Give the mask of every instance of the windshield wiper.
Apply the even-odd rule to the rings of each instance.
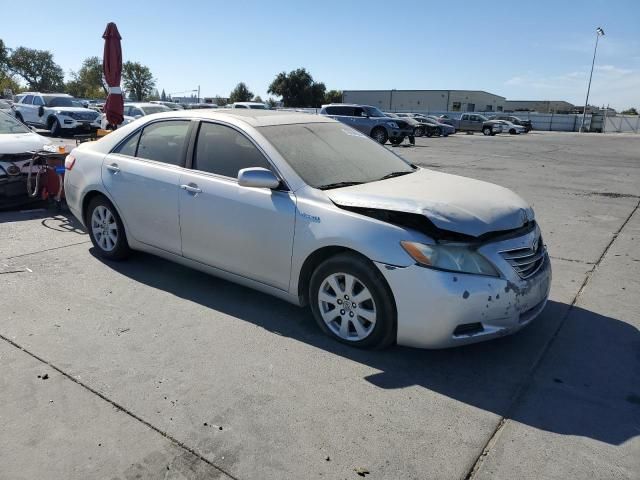
[[[400,176],[408,174],[415,172],[413,170],[411,171],[400,171],[392,172],[378,179],[379,180],[383,180]]]
[[[322,190],[345,187],[349,186],[358,185],[363,183],[365,182],[355,181],[345,181],[341,182],[338,182],[324,185],[318,186],[315,188]]]

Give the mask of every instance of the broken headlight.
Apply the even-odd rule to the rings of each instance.
[[[495,267],[484,257],[467,246],[432,245],[428,245],[416,242],[402,241],[401,244],[404,249],[419,265],[436,269],[454,272],[476,274],[492,276],[500,276]]]

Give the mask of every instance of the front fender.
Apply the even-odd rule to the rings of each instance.
[[[375,262],[398,266],[408,266],[415,263],[399,244],[404,240],[423,242],[432,242],[430,238],[419,232],[400,226],[387,223],[364,215],[339,208],[321,192],[316,194],[313,189],[307,187],[296,193],[298,200],[296,214],[294,241],[292,256],[292,270],[290,292],[298,293],[298,285],[302,268],[306,259],[319,249],[327,247],[341,247],[355,251]]]

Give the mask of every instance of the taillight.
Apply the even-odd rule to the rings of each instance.
[[[75,157],[69,154],[65,159],[65,169],[71,171],[74,165],[75,165],[76,159]]]

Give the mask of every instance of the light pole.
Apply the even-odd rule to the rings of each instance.
[[[599,37],[605,35],[604,31],[600,26],[596,30],[596,41],[594,49],[594,53],[593,57],[591,70],[589,79],[588,86],[585,103],[580,130],[580,132],[584,132],[584,127],[586,116],[586,111],[587,109],[590,90],[594,66]]]

